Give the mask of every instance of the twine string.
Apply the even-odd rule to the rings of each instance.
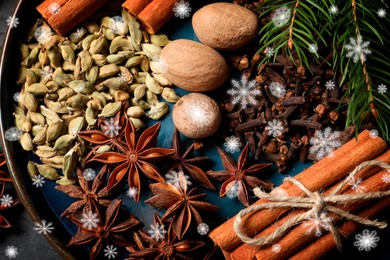
[[[233,227],[238,237],[245,243],[258,246],[262,246],[270,244],[277,240],[292,227],[312,218],[319,218],[321,214],[331,212],[345,219],[365,225],[372,226],[383,229],[388,225],[384,222],[374,221],[350,213],[337,207],[330,205],[330,203],[337,204],[360,200],[378,199],[390,196],[390,191],[360,193],[354,194],[338,194],[341,190],[357,173],[366,168],[374,166],[378,166],[390,173],[390,165],[381,161],[371,160],[360,164],[327,196],[322,195],[318,192],[312,192],[302,183],[296,179],[291,177],[286,177],[283,182],[290,182],[299,188],[307,195],[306,197],[288,196],[267,193],[263,191],[258,187],[253,190],[256,196],[269,201],[261,204],[250,206],[242,210],[237,215]],[[308,210],[291,218],[280,226],[271,234],[267,236],[254,238],[248,236],[242,231],[243,217],[249,214],[265,209],[274,209],[276,208],[299,208]],[[337,248],[341,251],[341,239],[337,228],[332,221],[326,220],[326,224],[336,243]]]

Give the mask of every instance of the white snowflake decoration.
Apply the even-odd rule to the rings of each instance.
[[[356,181],[352,178],[348,180],[348,183],[355,192],[360,193],[364,192],[366,189],[365,187],[361,185],[362,181],[361,177],[360,179],[359,177]]]
[[[115,259],[117,254],[118,254],[117,249],[114,245],[107,245],[105,249],[104,250],[104,256],[109,259]]]
[[[342,145],[339,139],[340,139],[340,132],[336,131],[331,131],[333,130],[329,127],[328,127],[323,130],[317,130],[314,135],[310,140],[311,147],[309,149],[309,153],[316,155],[317,160],[320,160],[325,157],[332,154],[334,150],[338,148]]]
[[[75,39],[80,39],[85,35],[86,31],[84,28],[78,28],[74,34]]]
[[[379,134],[378,130],[374,129],[373,129],[369,131],[369,136],[374,139],[378,137],[379,135]]]
[[[318,52],[318,48],[317,44],[310,44],[308,47],[309,52],[313,53],[317,53]]]
[[[181,19],[185,19],[183,18],[189,17],[192,10],[189,3],[182,0],[178,1],[180,2],[176,2],[173,8],[173,10],[175,17],[179,17]]]
[[[129,76],[122,73],[119,73],[118,76],[118,78],[121,83],[125,83],[130,81],[131,80]]]
[[[368,48],[370,42],[368,41],[365,42],[361,36],[358,36],[356,40],[355,39],[351,37],[350,39],[350,43],[344,46],[347,51],[347,56],[346,54],[347,59],[352,57],[355,63],[359,61],[359,60],[366,61],[366,55],[371,54],[371,52]]]
[[[35,223],[35,225],[34,230],[38,232],[38,234],[42,234],[46,235],[48,234],[53,232],[51,231],[55,229],[52,222],[47,223],[46,220],[42,220],[42,222],[40,223]]]
[[[331,222],[332,224],[333,218],[329,217],[326,212],[322,212],[319,216],[315,216],[309,219],[303,223],[303,226],[308,227],[308,229],[305,234],[311,234],[314,230],[314,234],[318,237],[321,236],[324,230],[329,232],[331,225],[330,227]]]
[[[385,183],[390,183],[390,174],[388,173],[384,173],[382,176],[382,181]]]
[[[5,131],[5,139],[9,141],[17,141],[22,135],[23,133],[24,132],[16,127],[12,127]]]
[[[378,92],[381,94],[385,94],[387,91],[387,86],[384,84],[380,84],[378,87]]]
[[[368,252],[369,251],[377,246],[377,242],[381,239],[377,236],[377,232],[375,231],[370,231],[366,229],[360,234],[357,234],[355,237],[356,240],[353,245],[357,247],[359,251],[363,251],[363,250]]]
[[[336,86],[334,81],[332,80],[330,80],[326,82],[325,86],[327,90],[333,90],[335,87]]]
[[[113,18],[112,16],[113,23],[113,27],[112,29],[116,34],[123,35],[126,33],[127,25],[121,16],[114,16]]]
[[[14,101],[18,103],[20,102],[20,95],[21,97],[20,92],[16,92],[13,96]]]
[[[226,196],[231,199],[236,198],[238,195],[238,184],[236,180],[231,186],[226,193]]]
[[[378,8],[377,14],[379,18],[385,18],[385,17],[387,13],[385,9],[381,8],[379,10]]]
[[[271,57],[275,54],[275,52],[273,48],[271,47],[267,47],[265,50],[265,52],[266,56],[270,58]]]
[[[58,3],[54,2],[55,3],[51,3],[48,8],[49,12],[52,14],[57,14],[59,11],[61,7],[60,6]]]
[[[189,186],[192,184],[189,178],[190,177],[186,175],[181,171],[178,172],[174,171],[169,172],[171,173],[166,174],[166,183],[169,183],[173,185],[177,188],[179,189],[186,190],[188,186]]]
[[[52,79],[53,74],[53,70],[51,66],[46,66],[42,69],[41,73],[41,77],[42,79],[46,79],[47,80]]]
[[[273,119],[272,121],[268,121],[266,126],[265,129],[268,133],[268,136],[273,136],[274,138],[278,136],[282,135],[282,133],[284,129],[283,123],[279,120]]]
[[[197,232],[201,235],[203,236],[208,234],[209,230],[209,228],[208,224],[204,223],[200,223],[197,227]]]
[[[84,170],[82,174],[82,176],[83,176],[85,180],[89,181],[93,181],[96,176],[96,172],[91,168],[88,168]]]
[[[5,250],[5,256],[9,258],[9,259],[13,259],[17,257],[18,253],[18,249],[14,246],[7,246]]]
[[[35,31],[34,36],[38,43],[43,44],[47,42],[51,38],[52,34],[52,32],[50,28],[46,26],[39,26]]]
[[[19,18],[13,16],[9,16],[7,20],[7,25],[11,28],[16,28],[19,24]]]
[[[256,97],[260,95],[261,94],[260,90],[256,89],[257,82],[254,80],[249,81],[243,76],[240,81],[232,80],[232,82],[233,88],[227,91],[227,93],[233,97],[232,102],[234,104],[239,104],[243,107],[245,108],[249,105],[255,105],[257,104]]]
[[[195,124],[203,126],[203,125],[211,123],[214,117],[213,116],[210,112],[202,107],[191,107],[191,109],[190,109],[185,112],[186,114],[190,114]]]
[[[272,19],[273,24],[277,27],[285,25],[289,20],[291,16],[291,10],[286,6],[284,6],[277,9],[273,12]]]
[[[14,201],[13,202],[13,197],[8,194],[3,195],[0,199],[0,205],[3,207],[11,207],[11,205],[12,205]]]
[[[288,196],[288,192],[283,188],[279,187],[276,188],[271,191],[271,195],[272,194],[282,197],[286,197]]]
[[[281,251],[281,247],[280,244],[273,244],[272,248],[271,249],[273,253],[279,253]]]
[[[285,96],[286,92],[286,91],[285,87],[281,84],[277,82],[271,82],[268,88],[272,95],[278,98],[281,98]]]
[[[119,135],[119,131],[121,130],[121,126],[120,126],[118,121],[117,120],[116,122],[114,118],[110,118],[110,120],[106,120],[105,119],[104,124],[101,128],[105,134],[111,137],[112,138]]]
[[[157,223],[157,224],[150,225],[151,230],[148,230],[148,232],[151,236],[151,238],[157,241],[162,240],[165,238],[165,234],[168,232],[164,229],[164,225],[161,225]]]
[[[329,8],[330,13],[334,15],[338,13],[339,10],[337,6],[335,5],[331,5],[330,10]]]
[[[239,138],[235,136],[229,136],[231,137],[227,137],[225,140],[224,146],[227,152],[234,153],[240,151],[240,147],[242,146],[242,143],[241,143]]]
[[[128,191],[127,192],[127,196],[131,198],[135,198],[135,197],[138,193],[138,188],[134,187],[130,187]]]
[[[43,185],[45,182],[44,177],[40,175],[36,175],[38,176],[34,176],[32,179],[33,183],[32,183],[36,188],[43,187]]]
[[[81,222],[83,227],[90,230],[97,227],[97,225],[99,222],[100,221],[97,216],[97,213],[93,213],[92,211],[88,211],[88,212],[82,214]]]

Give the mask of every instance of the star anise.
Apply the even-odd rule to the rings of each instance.
[[[77,175],[79,182],[80,186],[76,185],[59,185],[54,188],[61,191],[67,194],[72,197],[80,200],[74,202],[62,213],[61,218],[70,214],[70,213],[77,212],[82,208],[82,212],[90,211],[95,212],[99,209],[99,205],[106,207],[110,204],[110,200],[108,198],[111,194],[107,190],[105,186],[106,182],[106,176],[108,166],[104,165],[97,176],[94,178],[93,182],[88,181],[84,178],[82,169],[77,168]]]
[[[3,211],[7,210],[13,207],[19,203],[19,201],[15,199],[12,199],[8,205],[8,203],[4,203],[0,204],[0,212]],[[0,214],[0,228],[10,228],[11,226],[5,217]],[[0,184],[0,198],[2,198],[4,194],[5,188],[5,184],[6,183],[2,182]]]
[[[149,244],[149,248],[143,247],[142,243],[138,250],[130,249],[129,251],[131,252],[128,259],[162,259],[166,260],[181,259],[194,259],[185,254],[195,250],[205,245],[205,243],[201,241],[187,240],[180,241],[176,235],[173,231],[172,223],[162,221],[162,219],[155,213],[154,220],[154,225],[164,226],[168,225],[167,235],[162,239],[157,240],[153,239],[141,231],[140,234],[141,238]]]
[[[144,202],[147,203],[158,209],[166,209],[165,213],[162,217],[163,220],[173,217],[173,230],[180,240],[188,229],[193,219],[198,224],[204,223],[203,222],[200,212],[204,213],[206,212],[218,210],[218,207],[204,201],[203,200],[206,195],[205,193],[201,194],[198,193],[199,189],[198,187],[192,188],[188,193],[185,185],[183,189],[175,186],[169,183],[156,183],[148,185],[154,195],[154,196]]]
[[[121,202],[120,200],[113,200],[109,205],[103,219],[98,213],[99,221],[96,228],[88,229],[84,228],[82,220],[83,215],[77,213],[73,213],[67,216],[71,221],[79,227],[78,232],[73,236],[68,245],[70,246],[94,243],[90,249],[90,259],[95,259],[104,245],[113,244],[125,247],[131,245],[127,238],[128,237],[128,232],[139,224],[139,221],[133,216],[125,218],[120,216]]]
[[[271,165],[270,163],[260,164],[256,164],[247,168],[247,163],[249,155],[248,144],[247,144],[240,155],[237,163],[221,149],[218,146],[218,152],[225,170],[219,171],[213,171],[211,170],[207,172],[208,175],[220,181],[224,181],[221,187],[220,192],[221,197],[225,196],[229,192],[236,194],[240,202],[246,206],[249,206],[248,190],[247,186],[252,189],[256,187],[262,187],[268,190],[272,189],[273,185],[270,181],[263,181],[251,175],[258,174],[262,170],[266,168]]]
[[[167,173],[169,173],[173,171],[186,173],[191,176],[191,178],[202,186],[209,189],[216,190],[212,184],[205,173],[199,166],[205,165],[207,163],[211,161],[211,159],[207,157],[198,157],[188,158],[190,153],[194,150],[194,144],[192,144],[186,151],[183,143],[181,142],[180,135],[179,131],[175,127],[174,133],[172,139],[172,146],[175,151],[172,157],[172,162],[169,162],[168,164],[170,168]]]
[[[173,149],[160,148],[155,146],[160,128],[160,122],[147,129],[138,137],[137,133],[132,122],[128,119],[125,129],[125,136],[126,144],[125,146],[126,152],[107,152],[93,157],[91,161],[97,161],[109,164],[116,164],[121,163],[111,172],[108,182],[107,189],[109,190],[116,186],[127,174],[128,176],[128,180],[129,188],[136,188],[138,191],[134,198],[135,201],[139,201],[141,184],[139,173],[142,172],[149,178],[159,182],[164,182],[164,179],[159,172],[157,168],[153,163],[164,159],[170,156],[174,153]]]

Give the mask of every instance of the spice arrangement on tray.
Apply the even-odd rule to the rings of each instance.
[[[155,0],[100,1],[94,0],[63,1],[47,0],[36,8],[43,18],[38,20],[20,46],[21,60],[18,82],[20,94],[15,96],[15,120],[21,146],[39,157],[39,161],[29,161],[25,168],[37,188],[47,179],[57,183],[55,189],[75,199],[62,214],[78,227],[68,246],[88,246],[91,260],[102,255],[114,259],[119,252],[130,259],[198,259],[203,257],[213,259],[215,250],[220,248],[226,259],[244,259],[319,258],[334,248],[341,248],[341,233],[350,236],[362,226],[386,227],[385,223],[372,219],[389,205],[390,158],[386,143],[389,101],[386,86],[375,89],[373,85],[384,77],[365,60],[370,50],[360,37],[365,28],[356,27],[349,36],[358,46],[353,51],[346,35],[339,35],[337,24],[310,30],[306,22],[314,20],[313,25],[323,25],[319,22],[332,18],[339,12],[349,12],[347,5],[338,11],[336,4],[294,1],[294,5],[277,1],[239,1],[207,4],[195,12],[192,18],[193,29],[200,42],[186,39],[171,40],[159,30],[174,16],[187,18],[191,10],[188,2]],[[246,207],[229,221],[210,219],[211,213],[220,209],[207,200],[204,188],[218,193],[222,197],[236,198]],[[117,197],[124,191],[136,202],[148,204],[155,208],[154,223],[146,233],[142,223],[142,216],[134,216],[122,207],[123,201]],[[277,187],[262,174],[273,165],[281,173],[288,173],[296,160],[315,161],[313,165]],[[158,134],[166,122],[160,123],[170,113],[174,127],[171,147],[157,147]],[[351,0],[352,12],[356,25],[362,8]],[[205,149],[215,149],[220,158],[204,157]],[[215,170],[210,163],[215,159],[220,160],[224,168]],[[145,201],[139,199],[147,188],[154,194]],[[185,90],[189,93],[179,97],[177,88]],[[331,32],[335,32],[338,38],[331,42]]]

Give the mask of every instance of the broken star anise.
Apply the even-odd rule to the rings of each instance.
[[[104,165],[97,176],[94,178],[93,182],[88,181],[84,178],[82,169],[77,168],[77,175],[79,182],[80,186],[76,185],[59,185],[54,188],[61,191],[67,194],[72,197],[80,200],[74,202],[62,213],[61,218],[70,214],[70,213],[77,212],[81,209],[83,213],[89,211],[96,212],[99,208],[99,204],[105,207],[109,205],[111,201],[107,198],[111,195],[107,190],[105,186],[106,182],[107,170],[108,166]]]
[[[111,172],[108,182],[107,189],[109,190],[116,186],[127,174],[128,180],[129,188],[136,188],[138,192],[134,196],[134,201],[139,201],[141,184],[140,181],[140,172],[144,174],[149,178],[159,182],[164,182],[164,179],[159,172],[157,168],[153,163],[164,159],[170,156],[174,153],[174,150],[165,148],[155,147],[160,127],[160,122],[147,129],[138,137],[137,133],[132,122],[128,118],[125,130],[125,138],[126,142],[124,146],[125,152],[106,152],[102,154],[94,156],[90,161],[97,161],[108,164],[120,164]]]
[[[203,223],[203,221],[200,212],[204,213],[218,210],[218,207],[207,202],[203,201],[203,200],[206,195],[205,193],[201,194],[198,193],[199,189],[198,187],[193,188],[187,192],[186,186],[183,188],[177,187],[169,183],[156,183],[148,185],[154,195],[154,196],[144,202],[147,203],[158,209],[166,209],[165,213],[162,217],[163,220],[173,217],[173,230],[180,240],[188,229],[193,218],[197,224]]]
[[[8,198],[10,199],[9,203],[4,203],[0,204],[0,212],[3,211],[7,210],[13,207],[19,203],[19,201],[10,197]],[[11,228],[11,226],[5,217],[0,214],[0,228]],[[4,194],[5,188],[5,184],[4,182],[0,182],[0,198],[2,198]]]
[[[224,181],[221,187],[220,192],[221,197],[225,196],[229,191],[232,192],[232,190],[236,193],[238,198],[240,202],[246,206],[250,205],[249,204],[248,190],[247,186],[251,188],[262,187],[267,190],[272,189],[273,185],[270,181],[263,181],[251,175],[258,174],[262,170],[266,168],[271,165],[270,163],[260,164],[256,164],[247,168],[247,163],[249,155],[248,144],[247,144],[240,155],[237,163],[221,149],[218,146],[218,152],[225,170],[219,171],[213,171],[211,170],[207,172],[209,176],[220,181]]]
[[[202,186],[209,189],[216,190],[212,184],[205,173],[199,166],[202,166],[211,161],[211,159],[207,157],[198,157],[188,158],[190,153],[194,150],[194,143],[189,148],[185,150],[184,144],[181,142],[180,135],[179,131],[175,128],[174,133],[172,139],[172,146],[175,152],[171,158],[173,161],[168,163],[169,167],[168,173],[173,172],[173,171],[186,173],[191,176],[191,178]]]
[[[67,216],[71,221],[79,227],[78,231],[72,238],[68,244],[68,246],[87,244],[94,244],[90,249],[90,259],[95,259],[104,245],[109,245],[113,244],[124,247],[132,245],[128,238],[128,232],[139,224],[139,222],[135,217],[131,216],[124,218],[120,218],[121,200],[113,200],[107,208],[104,219],[98,213],[99,221],[96,228],[88,229],[84,228],[84,223],[83,214],[73,213]]]
[[[139,233],[141,238],[150,246],[145,248],[141,243],[137,251],[131,247],[130,254],[128,259],[161,259],[166,260],[181,259],[190,260],[194,258],[188,256],[185,254],[192,252],[197,249],[205,245],[205,243],[201,241],[191,240],[182,240],[181,242],[173,231],[172,222],[165,222],[155,213],[154,220],[154,225],[157,225],[161,227],[168,225],[168,229],[166,232],[166,236],[162,239],[157,240],[150,237],[146,234],[142,232]]]

